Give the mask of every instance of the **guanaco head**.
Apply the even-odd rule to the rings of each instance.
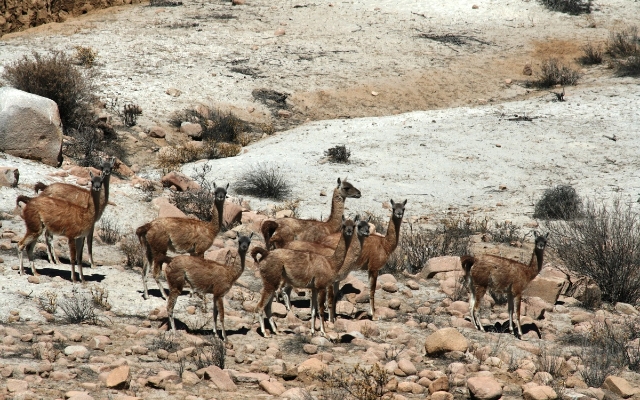
[[[104,160],[101,166],[102,176],[109,176],[112,172],[116,159],[115,157],[112,157]]]
[[[228,183],[226,187],[217,187],[214,181],[214,201],[217,203],[224,203],[225,200],[227,195],[227,191],[229,187]]]
[[[345,219],[344,215],[342,218],[342,230],[343,234],[347,239],[353,236],[353,235],[355,228],[355,224],[354,220],[349,219]],[[355,217],[358,218],[360,217]]]
[[[395,219],[402,219],[404,214],[405,206],[407,202],[406,198],[403,202],[399,203],[395,203],[393,199],[390,200],[392,207],[392,214]]]
[[[343,181],[339,178],[337,179],[339,194],[343,199],[348,198],[361,198],[361,192],[346,180],[346,177]]]
[[[249,236],[245,236],[240,234],[238,238],[238,252],[242,254],[246,253],[251,243],[251,237],[252,239],[254,233],[252,232]]]
[[[356,217],[353,222],[357,222],[356,229],[356,233],[358,237],[362,237],[367,238],[370,234],[370,228],[369,221],[371,220],[371,216],[366,220],[359,220],[360,216],[356,216]]]
[[[538,232],[534,230],[535,240],[535,249],[541,251],[545,249],[547,243],[547,239],[549,234],[548,232],[545,236],[538,234]]]
[[[95,175],[95,177],[91,171],[90,170],[91,186],[91,190],[94,191],[99,192],[101,189],[102,184],[104,179],[104,175]]]

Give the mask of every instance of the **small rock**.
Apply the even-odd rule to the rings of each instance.
[[[316,354],[318,350],[318,346],[311,344],[305,344],[303,347],[303,351],[307,354]]]
[[[268,380],[264,380],[259,383],[260,388],[261,388],[266,392],[271,395],[275,396],[279,396],[284,393],[286,389],[283,384],[274,379],[270,379]]]
[[[463,352],[467,350],[468,346],[468,340],[454,328],[445,328],[437,331],[426,338],[425,343],[425,348],[428,355],[433,355],[453,351],[459,351]]]
[[[278,28],[273,34],[277,36],[281,36],[285,34],[286,33],[284,29],[285,28]]]
[[[116,389],[125,388],[128,384],[130,369],[129,365],[122,365],[112,370],[107,376],[105,384],[107,387]]]
[[[12,379],[8,379],[6,382],[6,389],[10,392],[12,393],[17,392],[22,392],[27,390],[28,388],[28,382],[23,380]]]
[[[28,280],[29,283],[35,284],[39,284],[40,282],[40,278],[38,276],[34,276],[30,275],[27,280]]]
[[[161,127],[156,125],[149,130],[149,136],[155,138],[164,138],[166,137],[166,133],[165,129]],[[133,171],[133,167],[132,165],[132,169]]]
[[[638,390],[633,387],[628,381],[623,378],[611,375],[606,378],[602,386],[603,389],[607,389],[619,396],[624,398],[628,398],[634,395]]]
[[[536,387],[531,387],[524,390],[522,395],[525,400],[552,400],[557,399],[557,395],[555,391],[551,387],[547,386],[534,386]]]
[[[619,302],[615,305],[616,312],[617,311],[622,314],[627,315],[635,315],[639,313],[637,309],[633,306],[631,304]]]
[[[182,93],[181,91],[175,88],[170,88],[166,90],[166,94],[167,94],[173,97],[179,97]]]
[[[477,9],[480,7],[478,5],[474,4],[473,6],[472,4],[472,9]]]

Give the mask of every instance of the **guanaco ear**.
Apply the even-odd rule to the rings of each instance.
[[[226,190],[230,189],[229,188],[229,183],[228,183],[225,189]]]
[[[390,204],[393,206],[395,206],[395,204],[393,200],[394,199],[390,199]]]
[[[90,175],[90,178],[93,179],[94,177],[93,173],[91,172],[93,171],[89,171]]]
[[[354,223],[356,223],[360,220],[360,216],[358,215],[356,215],[354,219]]]
[[[545,239],[547,239],[549,235],[549,232],[547,232],[545,236]]]
[[[114,166],[116,161],[116,157],[111,157],[110,164],[112,168]]]
[[[342,179],[338,178],[337,181],[338,186],[336,187],[340,187],[341,185],[341,180]]]
[[[372,217],[373,216],[369,215],[367,222],[370,222],[372,218]]]
[[[253,235],[254,237],[254,232],[251,232],[250,237],[249,235],[249,239],[252,239]]]
[[[403,203],[403,206],[405,206],[407,202],[407,199],[405,199]]]
[[[213,184],[214,189],[217,188],[216,184],[214,181]]]
[[[344,223],[346,220],[343,214],[342,216],[342,222]]]
[[[534,237],[536,237],[540,236],[538,232],[535,230],[532,232],[534,233]]]

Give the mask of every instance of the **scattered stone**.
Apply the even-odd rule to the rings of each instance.
[[[165,129],[160,126],[157,125],[150,128],[149,132],[149,136],[153,138],[165,138],[167,133]],[[132,168],[133,170],[133,165]]]
[[[401,370],[407,375],[415,375],[417,374],[417,370],[415,366],[410,360],[406,359],[400,359],[397,364],[397,367]]]
[[[615,305],[616,312],[617,311],[622,314],[627,315],[636,315],[639,313],[637,309],[633,306],[631,304],[619,302]]]
[[[28,282],[34,284],[39,284],[40,282],[40,278],[37,276],[30,275],[27,279]]]
[[[394,293],[398,291],[398,287],[396,283],[391,282],[387,282],[383,284],[382,285],[382,289],[387,292],[392,293]]]
[[[0,187],[17,187],[19,180],[19,169],[12,167],[0,167]]]
[[[429,386],[429,391],[430,393],[434,393],[440,391],[449,391],[449,380],[447,376],[441,376],[433,381]]]
[[[639,392],[637,388],[636,390],[628,381],[623,378],[611,375],[606,378],[602,386],[603,389],[607,389],[619,396],[623,398],[628,398]]]
[[[503,392],[502,385],[493,378],[486,376],[475,376],[477,377],[472,377],[467,380],[467,386],[472,397],[481,400],[490,400],[499,399],[502,395]]]
[[[122,389],[128,387],[130,368],[128,365],[123,365],[116,368],[109,372],[106,378],[105,385],[110,388],[118,389]]]
[[[279,396],[284,393],[286,389],[283,384],[279,382],[275,379],[270,379],[268,380],[264,380],[260,381],[259,386],[266,392],[271,395],[275,396]]]
[[[211,366],[204,368],[200,370],[196,371],[197,374],[202,373],[205,379],[207,379],[211,381],[215,387],[223,391],[237,391],[237,387],[228,374],[228,373],[222,370],[218,366],[211,365]]]
[[[65,355],[70,355],[74,354],[78,355],[79,354],[84,354],[88,353],[88,349],[84,346],[80,345],[73,345],[71,346],[67,346],[64,350]]]
[[[414,290],[419,290],[420,288],[419,284],[416,281],[412,280],[408,280],[406,283],[406,285],[409,289]]]
[[[552,400],[557,399],[557,395],[555,391],[551,387],[547,386],[534,386],[536,387],[531,387],[524,390],[522,395],[525,400]]]
[[[431,400],[453,400],[454,398],[453,394],[444,391],[440,391],[432,394],[431,395]]]
[[[306,373],[309,374],[315,374],[320,372],[326,369],[327,365],[322,361],[315,358],[311,358],[298,365],[297,370],[298,374]]]
[[[306,400],[312,397],[311,396],[311,395],[306,389],[297,387],[299,388],[293,388],[286,391],[280,395],[280,398],[284,399],[295,400]]]
[[[181,91],[175,88],[170,88],[166,90],[166,94],[167,94],[173,97],[179,97],[182,93]]]
[[[311,344],[305,344],[303,347],[303,351],[307,354],[316,354],[318,350],[318,346]]]
[[[460,257],[454,256],[443,256],[441,257],[435,257],[430,259],[419,275],[427,279],[431,279],[436,274],[442,272],[458,271],[463,272],[460,260]]]
[[[435,355],[452,351],[459,351],[463,352],[467,350],[468,346],[468,340],[454,328],[445,328],[437,331],[426,338],[425,343],[425,348],[428,355]]]
[[[29,385],[27,381],[14,379],[8,379],[6,382],[6,388],[9,392],[13,393],[18,392],[22,392],[27,390]]]
[[[284,28],[279,28],[275,30],[274,35],[276,36],[280,36],[285,35],[286,32]]]

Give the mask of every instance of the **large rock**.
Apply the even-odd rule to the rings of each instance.
[[[19,180],[19,172],[17,168],[9,167],[0,167],[0,187],[17,187]]]
[[[523,398],[526,400],[554,400],[558,397],[555,391],[551,387],[547,386],[534,386],[536,387],[531,387],[523,391]]]
[[[632,386],[628,381],[623,378],[615,376],[608,376],[603,383],[602,388],[607,389],[619,396],[623,398],[627,398],[632,396],[636,393],[640,391]]]
[[[165,197],[159,197],[152,200],[152,204],[158,209],[158,218],[174,217],[179,218],[187,218],[186,214],[169,202],[171,201]]]
[[[53,100],[8,87],[1,87],[0,92],[0,151],[19,157],[38,161],[56,167],[62,163],[62,126],[57,105]]]
[[[488,400],[499,399],[502,395],[502,385],[493,378],[486,376],[478,376],[476,377],[472,377],[467,380],[467,386],[472,397],[473,398],[484,400]]]
[[[429,259],[429,260],[421,273],[419,274],[420,276],[428,279],[433,278],[434,275],[440,272],[463,271],[461,266],[460,257],[454,256],[443,256],[441,257],[436,257]]]
[[[235,226],[237,224],[241,224],[242,220],[242,207],[235,203],[227,201],[225,201],[223,212],[223,224],[228,227]]]
[[[109,388],[121,389],[128,385],[130,369],[129,365],[123,365],[112,370],[108,375],[106,379],[105,385]]]
[[[443,328],[428,336],[425,340],[425,349],[428,355],[435,355],[447,352],[456,351],[461,351],[463,352],[467,350],[469,344],[467,339],[455,328]]]
[[[555,304],[567,280],[556,277],[546,277],[538,275],[533,281],[531,281],[523,293],[524,297],[539,297],[546,302],[552,305]]]
[[[218,367],[213,365],[205,368],[197,371],[196,374],[202,373],[205,379],[209,380],[219,389],[223,391],[237,391],[237,387],[230,377],[229,374]]]
[[[176,171],[172,171],[161,178],[161,182],[164,187],[169,187],[173,186],[179,191],[196,190],[200,189],[200,185],[192,179],[181,173]]]

